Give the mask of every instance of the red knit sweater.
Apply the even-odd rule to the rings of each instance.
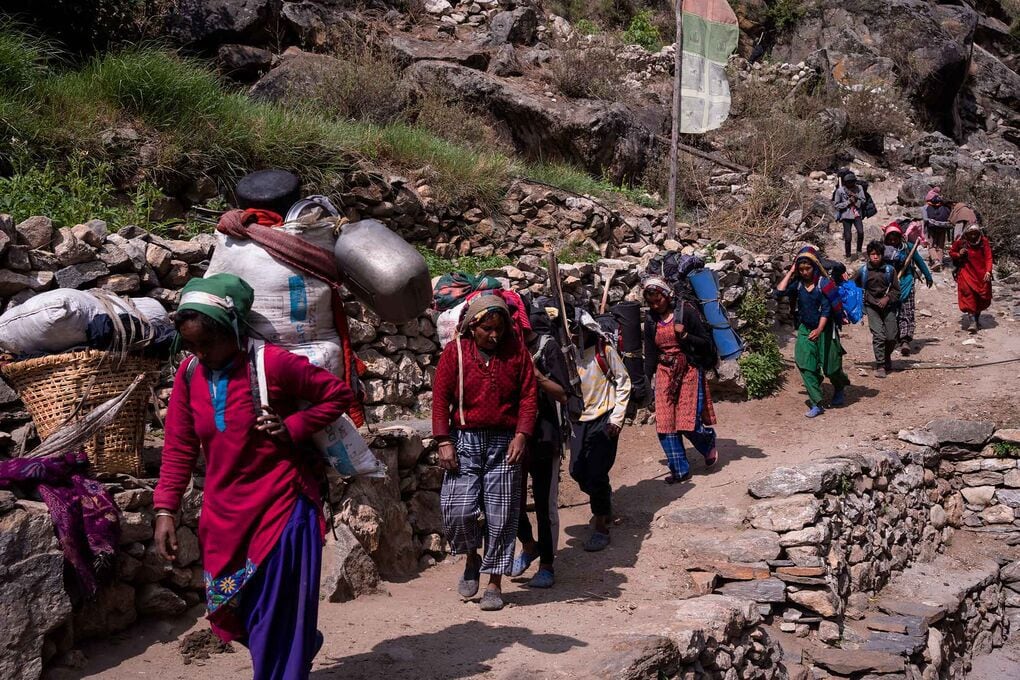
[[[515,338],[509,337],[504,342],[486,367],[473,339],[460,338],[447,344],[440,358],[433,386],[433,434],[437,437],[448,437],[452,429],[505,429],[532,436],[537,410],[537,386],[531,358],[525,346]],[[463,358],[464,405],[463,424],[459,412],[458,341],[461,345]]]

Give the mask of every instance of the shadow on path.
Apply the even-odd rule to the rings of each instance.
[[[666,471],[665,459],[655,439],[656,454],[661,458],[661,475],[632,484],[614,488],[613,499],[614,514],[618,520],[611,530],[612,543],[604,552],[586,553],[582,546],[590,531],[589,524],[567,524],[564,528],[566,543],[560,546],[556,560],[556,586],[550,590],[534,590],[526,588],[508,593],[505,597],[518,606],[555,602],[616,599],[622,596],[627,579],[624,570],[635,566],[643,544],[650,534],[653,519],[660,510],[673,503],[697,483],[711,483],[712,475],[732,463],[744,458],[765,458],[764,450],[726,438],[718,438],[719,461],[711,470],[705,468],[703,457],[690,447],[689,456],[693,478],[681,484],[667,485],[662,478]],[[534,567],[519,579],[513,579],[517,583],[525,583],[534,571]],[[586,516],[587,507],[582,507],[580,512]],[[561,523],[566,518],[561,510]]]
[[[122,632],[84,642],[81,647],[88,659],[86,667],[81,671],[85,677],[118,667],[125,660],[144,655],[149,648],[162,644],[173,644],[201,618],[205,615],[205,604],[200,604],[193,607],[180,617],[166,620],[146,619],[132,625]],[[235,646],[235,651],[246,652],[243,647]],[[52,677],[69,677],[65,675]]]
[[[314,671],[310,680],[378,680],[382,678],[427,678],[431,680],[448,680],[479,676],[493,670],[489,662],[510,646],[519,644],[544,654],[561,654],[575,647],[584,647],[586,643],[568,636],[553,634],[536,634],[524,627],[489,625],[481,621],[471,621],[453,625],[439,631],[393,638],[379,643],[370,652],[344,657],[324,657],[334,665]],[[498,621],[498,613],[493,615],[494,621]]]

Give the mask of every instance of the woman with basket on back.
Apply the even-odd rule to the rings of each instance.
[[[264,349],[264,377],[269,406],[262,408],[254,362],[249,355],[245,321],[254,298],[252,288],[240,278],[226,273],[192,280],[184,288],[175,322],[183,347],[193,354],[178,369],[167,415],[162,465],[154,500],[156,515],[155,542],[160,556],[170,561],[177,555],[176,516],[200,450],[207,460],[203,504],[199,527],[209,618],[214,632],[224,641],[237,640],[251,650],[254,680],[305,680],[323,640],[316,628],[321,557],[325,526],[319,489],[319,456],[310,445],[310,437],[349,410],[355,399],[347,385],[328,371],[312,366],[308,360],[268,343]]]

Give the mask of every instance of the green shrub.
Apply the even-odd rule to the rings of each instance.
[[[1020,456],[1020,446],[1011,442],[996,442],[991,445],[996,457],[1016,457]]]
[[[806,9],[803,0],[774,0],[767,6],[766,17],[766,22],[770,25],[778,32],[782,32],[796,25],[803,18],[806,13]]]
[[[738,317],[744,321],[746,325],[741,331],[746,350],[738,361],[744,378],[749,398],[760,399],[774,394],[782,383],[784,366],[776,337],[772,330],[770,316],[765,295],[758,291],[752,291],[745,296],[738,311]]]
[[[163,195],[149,182],[140,182],[129,204],[120,204],[115,187],[109,178],[113,168],[107,163],[94,164],[76,156],[71,158],[67,167],[57,168],[53,163],[21,169],[8,178],[0,178],[0,213],[9,213],[18,221],[34,215],[49,216],[57,227],[70,226],[93,219],[102,219],[117,228],[131,224],[148,228],[155,226],[151,221],[152,207]]]
[[[575,31],[582,35],[587,36],[597,35],[600,31],[599,26],[589,19],[579,19],[573,26]]]
[[[418,249],[426,261],[430,274],[433,277],[454,272],[462,272],[467,274],[476,275],[483,271],[500,268],[511,264],[511,260],[505,256],[497,255],[482,257],[468,255],[454,258],[443,258],[436,255],[435,251],[424,246],[419,246]]]
[[[653,13],[649,10],[643,10],[634,15],[622,36],[623,41],[628,44],[638,45],[651,52],[658,52],[662,47],[662,39],[658,28],[655,24]]]

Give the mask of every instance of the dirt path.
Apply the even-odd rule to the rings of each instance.
[[[344,604],[323,604],[319,621],[327,641],[315,664],[314,679],[375,680],[382,675],[391,678],[523,678],[537,675],[571,677],[572,666],[604,651],[608,637],[670,617],[669,601],[684,593],[687,584],[676,564],[684,559],[673,543],[681,528],[656,519],[663,510],[711,504],[739,509],[747,505],[746,483],[770,469],[859,447],[894,446],[895,431],[941,416],[982,417],[1016,422],[1015,385],[1020,384],[1020,363],[1007,363],[964,370],[937,367],[1020,358],[1020,323],[1007,313],[1017,302],[998,301],[988,328],[975,337],[961,329],[951,277],[938,275],[936,289],[919,289],[917,343],[921,352],[894,362],[899,370],[885,380],[872,377],[870,337],[865,326],[852,327],[845,334],[846,368],[853,382],[846,408],[830,410],[821,419],[805,420],[805,395],[794,369],[788,372],[785,386],[777,396],[757,402],[718,404],[721,464],[708,475],[695,454],[692,480],[678,487],[662,484],[663,458],[652,426],[626,429],[613,475],[615,508],[621,518],[608,551],[592,555],[580,549],[590,515],[573,483],[564,475],[563,511],[556,587],[547,592],[529,590],[516,581],[505,588],[508,607],[500,613],[482,613],[474,603],[461,603],[454,590],[462,563],[450,559],[406,583],[386,583],[386,592]],[[75,678],[175,680],[199,676],[212,680],[235,680],[250,676],[250,662],[244,650],[184,666],[175,640],[187,630],[202,629],[206,623],[194,619],[175,624],[155,622],[134,627],[121,637],[88,646],[86,669],[60,675]],[[889,190],[879,185],[875,198],[884,203]]]

